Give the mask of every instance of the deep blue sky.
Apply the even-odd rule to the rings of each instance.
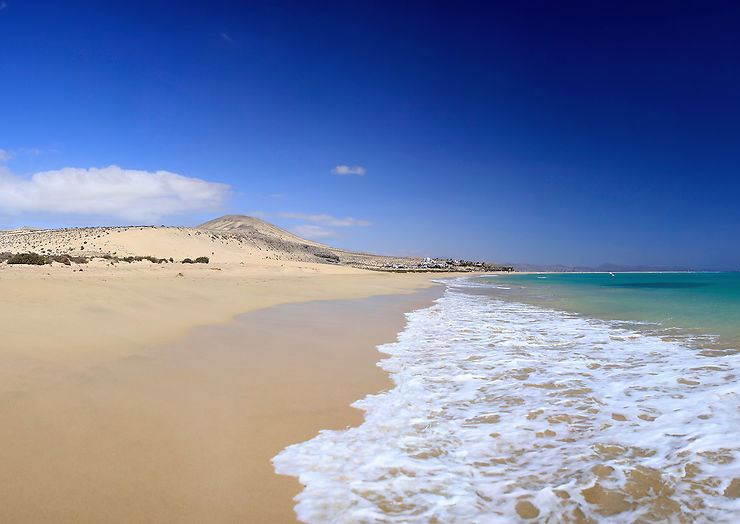
[[[398,254],[422,254],[537,263],[596,264],[604,262],[740,269],[740,3],[546,2],[187,2],[6,0],[0,4],[0,132],[0,174],[20,184],[39,171],[117,166],[126,170],[165,171],[231,186],[220,208],[157,217],[157,223],[192,225],[221,214],[261,212],[268,222],[325,236],[318,239],[340,247]],[[0,207],[0,227],[123,222],[117,216],[9,211]],[[285,214],[328,215],[373,223],[369,226],[344,226],[326,217],[285,218]],[[337,165],[363,166],[365,176],[332,174]]]

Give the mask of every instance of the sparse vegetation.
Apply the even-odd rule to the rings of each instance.
[[[43,265],[47,263],[46,257],[43,256],[36,253],[25,253],[21,254],[17,254],[12,256],[8,259],[8,264],[14,264],[37,265]]]
[[[69,260],[77,264],[87,264],[89,260],[87,257],[83,256],[68,256]]]
[[[161,263],[167,263],[167,259],[160,259],[156,257],[150,256],[127,256],[120,259],[116,257],[110,257],[110,259],[117,261],[119,260],[130,263],[134,262],[138,262],[146,260],[156,264]]]
[[[183,259],[181,263],[185,264],[189,264],[200,263],[208,264],[210,261],[209,257],[201,256],[194,259],[188,258]]]
[[[60,256],[53,256],[52,259],[53,262],[61,263],[68,266],[71,265],[71,261],[68,255],[62,255]]]
[[[327,252],[315,252],[314,255],[325,260],[329,262],[336,263],[340,260],[338,256],[333,253]]]
[[[81,256],[72,256],[67,254],[55,255],[40,255],[32,252],[12,255],[8,253],[2,255],[11,255],[0,259],[0,261],[7,259],[9,264],[15,264],[38,265],[50,264],[54,262],[60,263],[66,265],[71,265],[71,263],[80,264],[85,264],[89,261],[87,257]]]

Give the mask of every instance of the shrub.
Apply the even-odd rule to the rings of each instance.
[[[51,260],[54,262],[61,263],[65,265],[71,265],[71,261],[69,256],[65,255],[62,255],[58,256],[53,256]]]
[[[135,262],[140,262],[145,260],[157,264],[166,263],[168,259],[160,259],[156,257],[152,256],[127,256],[119,258],[115,256],[106,255],[102,257],[116,262],[121,261],[130,263]]]
[[[339,258],[336,254],[328,252],[317,252],[313,254],[318,257],[333,263],[338,263],[340,259]]]
[[[8,259],[8,264],[17,264],[38,265],[42,265],[46,264],[46,258],[38,254],[34,253],[26,253],[22,254],[18,254],[14,255]]]
[[[195,263],[201,263],[208,264],[209,262],[209,257],[202,256],[195,259]]]
[[[189,258],[185,258],[182,262],[184,264],[193,264],[194,262],[193,260]]]

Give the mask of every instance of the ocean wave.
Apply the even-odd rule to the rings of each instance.
[[[737,354],[709,357],[692,347],[614,323],[465,292],[480,283],[455,278],[434,306],[410,313],[397,342],[378,347],[390,356],[378,364],[390,374],[396,387],[352,404],[366,412],[364,424],[342,431],[322,431],[314,439],[288,447],[273,459],[277,473],[297,476],[305,488],[297,497],[297,517],[306,522],[505,522],[535,518],[548,522],[597,521],[695,521],[736,522],[740,517],[740,387],[737,380],[740,363]]]

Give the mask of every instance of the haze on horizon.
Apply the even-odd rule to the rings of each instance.
[[[120,2],[8,0],[0,3],[0,94],[4,103],[0,136],[0,229],[27,226],[48,227],[111,224],[195,225],[224,214],[250,214],[312,239],[341,248],[402,255],[451,256],[492,261],[597,266],[602,263],[740,270],[740,159],[740,71],[739,4],[686,2],[674,6],[628,2],[549,3],[341,2]]]

